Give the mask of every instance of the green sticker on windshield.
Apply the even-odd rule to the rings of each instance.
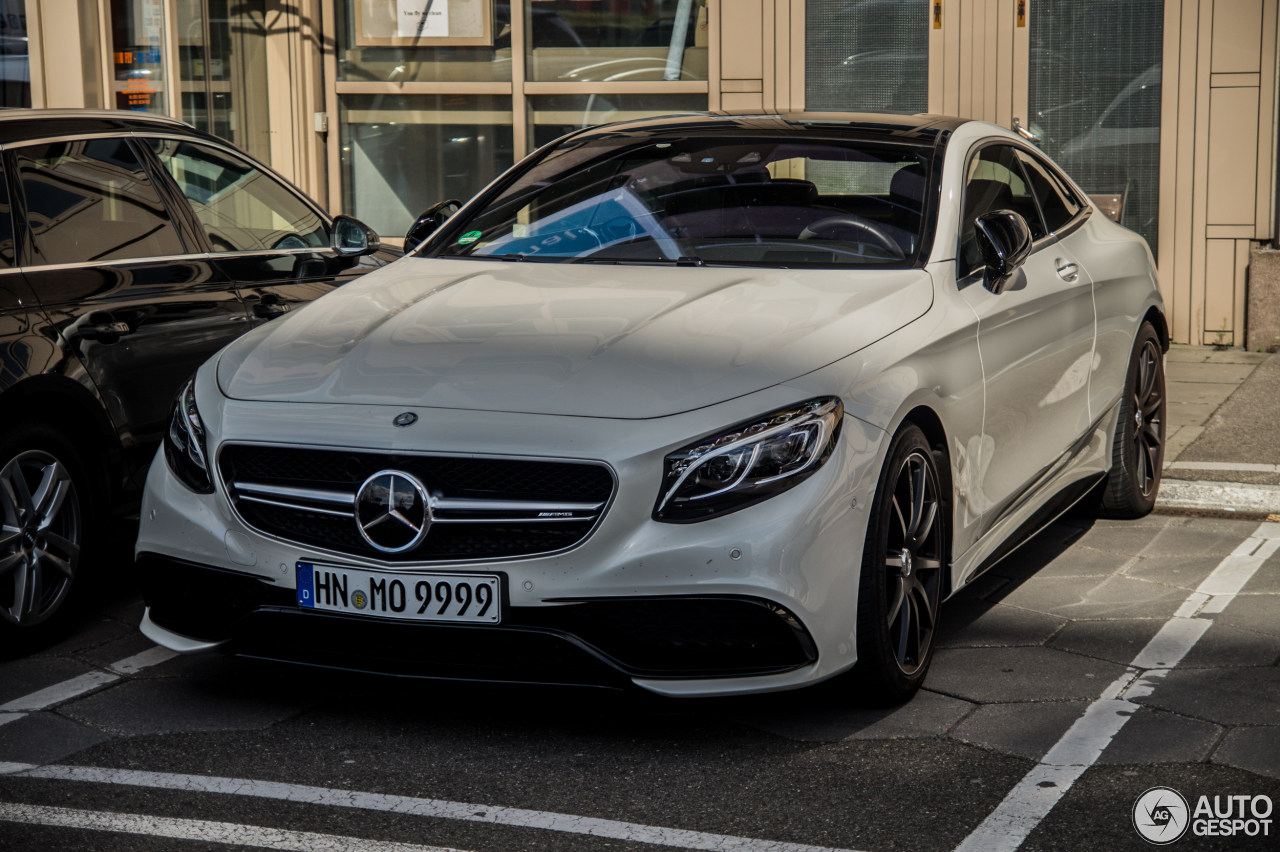
[[[469,245],[477,241],[482,236],[482,232],[478,230],[474,230],[466,233],[459,238],[457,242],[460,245]]]

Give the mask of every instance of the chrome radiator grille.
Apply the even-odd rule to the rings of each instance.
[[[219,469],[233,505],[247,525],[276,537],[323,549],[395,562],[486,560],[543,554],[570,548],[584,539],[599,520],[615,488],[611,470],[599,463],[567,462],[381,453],[229,443],[220,450]],[[364,480],[383,470],[403,471],[419,480],[429,492],[430,526],[420,544],[404,552],[388,553],[375,548],[362,536],[356,518],[356,494]]]

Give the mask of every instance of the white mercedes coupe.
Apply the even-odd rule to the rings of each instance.
[[[806,114],[745,117],[698,114],[624,122],[576,132],[536,151],[464,205],[440,203],[414,223],[407,256],[247,334],[200,368],[177,400],[164,448],[148,477],[136,554],[148,608],[141,630],[174,651],[210,650],[328,667],[438,678],[603,685],[683,696],[779,691],[834,678],[861,701],[902,702],[926,677],[945,600],[1077,501],[1108,517],[1135,518],[1152,510],[1160,480],[1166,420],[1163,357],[1169,338],[1150,250],[1140,237],[1111,221],[1040,151],[995,125],[938,116]],[[357,228],[341,238],[358,254],[371,236]]]

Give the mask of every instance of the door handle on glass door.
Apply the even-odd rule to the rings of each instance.
[[[1069,283],[1074,283],[1078,278],[1079,272],[1077,264],[1059,259],[1056,261],[1057,273],[1062,280]]]

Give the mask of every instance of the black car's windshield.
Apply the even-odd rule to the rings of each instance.
[[[507,257],[558,262],[694,262],[778,266],[843,266],[896,265],[913,261],[920,247],[931,149],[853,140],[728,137],[716,136],[570,141],[545,157],[464,221],[450,222],[447,241],[431,253],[441,257]]]

